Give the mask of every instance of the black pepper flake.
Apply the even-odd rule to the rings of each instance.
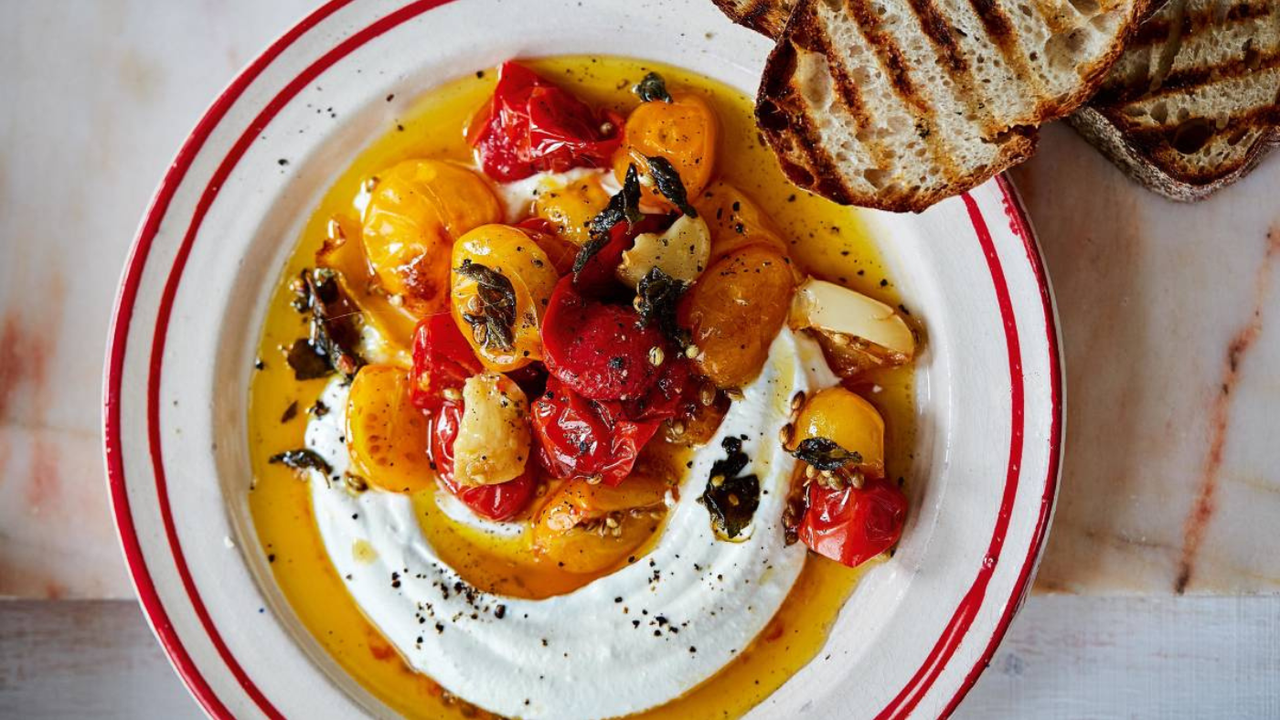
[[[695,646],[690,646],[689,648],[689,652],[692,653],[696,653],[697,651]]]
[[[262,370],[266,368],[266,363],[260,359],[255,359],[254,366],[255,370]]]
[[[276,555],[274,554],[269,554],[268,557],[268,562],[270,563],[274,563],[276,559]]]
[[[880,283],[879,284],[880,287],[884,287],[888,286],[889,283],[888,283],[887,279],[881,279]]]
[[[284,411],[281,417],[281,423],[287,423],[297,416],[298,409],[298,405],[296,401],[293,401]]]
[[[619,596],[620,597],[615,597],[614,600],[615,603],[619,603],[623,602],[623,598]]]
[[[506,604],[499,604],[495,609],[493,613],[495,618],[500,619],[504,619],[506,612]]]

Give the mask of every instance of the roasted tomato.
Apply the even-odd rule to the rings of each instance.
[[[517,515],[527,507],[533,497],[536,486],[532,463],[526,463],[524,473],[513,480],[497,484],[468,487],[459,484],[456,479],[453,446],[458,435],[462,414],[461,402],[446,401],[430,421],[430,458],[438,476],[445,487],[476,513],[493,520],[507,520]]]
[[[579,292],[570,276],[566,276],[557,285],[544,321],[542,338],[546,364],[551,374],[577,393],[594,400],[632,400],[643,397],[659,377],[658,365],[668,353],[666,339],[656,326],[640,327],[639,317],[634,308],[608,304],[586,297]]]
[[[654,475],[637,472],[620,486],[615,487],[578,480],[567,481],[547,499],[537,513],[533,527],[533,552],[570,572],[585,573],[602,571],[621,562],[656,531],[665,512],[664,498],[670,486],[661,478]]]
[[[794,288],[794,277],[788,260],[770,245],[757,244],[740,248],[713,264],[681,299],[679,313],[680,325],[691,329],[693,342],[698,350],[696,361],[701,372],[721,388],[740,388],[754,379],[766,361],[771,343],[786,321]]]
[[[553,376],[548,379],[546,390],[532,405],[532,419],[539,446],[542,465],[554,477],[568,479],[582,479],[616,486],[628,476],[641,450],[657,431],[660,420],[633,421],[625,418],[620,403],[592,401],[580,395]]]
[[[449,279],[449,250],[454,240],[477,226],[500,221],[503,210],[487,181],[477,174],[455,163],[430,160],[407,160],[379,173],[364,215],[361,235],[368,261],[382,287],[391,295],[401,297],[405,307],[419,317],[441,311],[447,298]]]
[[[533,211],[536,216],[551,223],[559,235],[579,246],[586,244],[590,238],[588,225],[593,218],[602,211],[609,201],[609,194],[604,190],[596,177],[585,177],[561,188],[541,192],[533,203]]]
[[[669,217],[664,215],[646,214],[633,225],[623,222],[616,223],[609,231],[609,239],[585,264],[574,277],[574,285],[582,293],[596,297],[633,297],[632,289],[624,286],[618,277],[618,269],[625,252],[630,249],[638,235],[664,231],[671,223]]]
[[[558,232],[555,226],[551,222],[539,217],[530,217],[515,225],[526,233],[549,257],[558,275],[567,274],[572,268],[574,261],[579,250],[579,246]]]
[[[488,368],[501,372],[512,370],[542,358],[539,324],[559,276],[549,257],[527,233],[515,227],[494,224],[476,228],[459,239],[452,249],[452,314],[459,328],[472,344],[478,357]]]
[[[437,411],[449,395],[456,401],[460,396],[466,379],[483,371],[483,367],[450,315],[441,314],[426,318],[419,322],[414,334],[413,347],[412,400],[419,409],[429,412]]]
[[[771,246],[784,255],[788,254],[787,246],[781,233],[760,207],[745,193],[734,186],[722,181],[716,181],[696,197],[690,196],[699,217],[706,221],[711,235],[710,263],[742,247],[754,244],[765,244]]]
[[[794,433],[789,447],[793,449],[806,439],[821,438],[832,441],[848,452],[856,452],[862,458],[855,468],[865,475],[877,478],[884,476],[884,446],[885,426],[882,417],[872,404],[855,393],[841,386],[822,389],[807,399],[801,408],[794,424]]]
[[[668,210],[674,207],[658,191],[649,172],[648,157],[662,157],[669,161],[678,173],[690,199],[697,197],[709,183],[714,168],[718,134],[718,121],[714,111],[702,96],[686,93],[674,93],[671,102],[656,100],[645,102],[632,111],[626,122],[623,145],[613,159],[614,172],[619,182],[623,182],[629,165],[635,164],[646,187],[644,207]]]
[[[527,68],[511,61],[501,66],[494,94],[473,120],[468,130],[468,141],[475,151],[479,164],[487,175],[503,183],[518,180],[540,171],[563,172],[575,167],[606,167],[618,145],[617,116],[597,115],[591,108],[568,92],[546,81]]]
[[[901,536],[907,512],[907,499],[897,486],[883,479],[868,479],[860,489],[850,486],[832,490],[815,482],[810,483],[807,495],[808,507],[797,529],[797,538],[813,551],[850,567],[855,567],[891,548]]]
[[[429,487],[433,477],[427,452],[427,419],[411,401],[409,372],[396,366],[370,365],[360,369],[352,383],[348,399],[346,426],[346,445],[352,461],[352,469],[370,485],[391,492],[408,493]]]

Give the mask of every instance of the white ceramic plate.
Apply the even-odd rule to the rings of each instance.
[[[439,83],[510,58],[588,52],[639,57],[674,63],[752,93],[769,46],[765,39],[728,23],[707,0],[671,1],[338,0],[325,5],[272,45],[218,98],[182,147],[146,213],[121,284],[108,359],[104,421],[110,489],[125,555],[146,614],[176,669],[211,716],[324,718],[391,713],[344,673],[302,627],[275,585],[248,513],[247,492],[251,476],[245,426],[249,376],[269,292],[305,220],[333,177],[417,95]],[[908,527],[894,559],[870,572],[841,613],[825,651],[750,715],[756,717],[938,716],[951,711],[982,671],[1029,587],[1052,513],[1062,436],[1063,388],[1052,301],[1035,241],[1008,182],[996,180],[917,216],[866,215],[906,300],[927,328],[928,342],[917,371],[919,434]]]

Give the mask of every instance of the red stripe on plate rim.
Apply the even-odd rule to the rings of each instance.
[[[153,242],[172,199],[199,151],[226,113],[261,72],[301,36],[353,0],[331,0],[276,40],[222,92],[183,144],[147,210],[127,262],[113,315],[104,398],[104,441],[110,494],[122,548],[144,611],[175,668],[207,713],[220,719],[233,717],[198,669],[170,621],[146,563],[131,512],[122,460],[120,402],[127,340],[142,274]],[[172,302],[200,223],[222,184],[262,128],[310,81],[361,45],[412,18],[454,0],[419,0],[388,14],[349,37],[310,65],[267,104],[223,159],[200,198],[165,285],[157,319],[150,360],[147,412],[148,440],[155,473],[159,507],[174,562],[199,621],[232,675],[263,712],[271,717],[283,717],[247,675],[226,646],[208,614],[186,564],[169,507],[159,436],[159,396],[160,368]],[[1026,592],[1044,540],[1055,493],[1061,442],[1061,375],[1056,331],[1048,282],[1024,212],[1003,176],[997,179],[1012,230],[1022,240],[1041,291],[1049,353],[1052,410],[1049,466],[1040,514],[1029,551],[1010,598],[989,644],[943,712],[952,712],[986,666]],[[963,196],[993,274],[1005,326],[1016,405],[1014,412],[1016,427],[1010,454],[1010,470],[991,546],[998,557],[1017,484],[1018,470],[1013,467],[1015,454],[1020,457],[1022,436],[1021,373],[1013,371],[1018,350],[1016,326],[1010,325],[1011,302],[985,220],[971,197]],[[963,602],[925,663],[881,716],[907,715],[924,696],[968,631],[973,618]],[[995,564],[984,565],[966,597],[967,603],[981,583],[976,612]]]

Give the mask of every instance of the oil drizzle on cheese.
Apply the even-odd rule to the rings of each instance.
[[[282,412],[296,401],[299,408],[312,407],[325,381],[295,382],[284,360],[283,350],[306,330],[300,317],[289,305],[288,281],[312,263],[331,217],[358,218],[362,183],[387,165],[412,157],[471,159],[460,130],[492,90],[495,73],[488,71],[425,94],[379,138],[375,139],[336,180],[307,224],[277,286],[263,328],[258,356],[264,361],[251,386],[249,429],[255,485],[249,502],[264,553],[274,556],[272,571],[293,612],[314,637],[365,689],[396,711],[410,718],[462,717],[465,706],[427,678],[411,670],[361,613],[327,558],[312,516],[308,489],[288,469],[266,463],[270,454],[300,445],[309,413],[302,412],[282,423]],[[538,71],[591,102],[625,112],[638,103],[628,89],[650,70],[661,72],[671,86],[704,94],[719,114],[723,131],[718,161],[719,175],[756,199],[790,240],[793,254],[803,269],[896,305],[899,301],[877,252],[862,230],[855,213],[789,186],[755,130],[749,98],[718,84],[671,67],[616,58],[566,57],[529,63]],[[818,656],[834,619],[862,573],[812,555],[778,615],[751,645],[737,650],[737,660],[684,697],[638,716],[645,718],[737,718],[772,693],[809,661],[823,662]],[[910,371],[899,369],[867,379],[865,394],[886,417],[888,466],[902,476],[909,465],[913,417]],[[427,492],[414,497],[424,523],[448,522]],[[506,551],[477,545],[490,573],[500,571]],[[582,581],[549,574],[540,592],[556,594]],[[374,549],[352,548],[360,557]]]

